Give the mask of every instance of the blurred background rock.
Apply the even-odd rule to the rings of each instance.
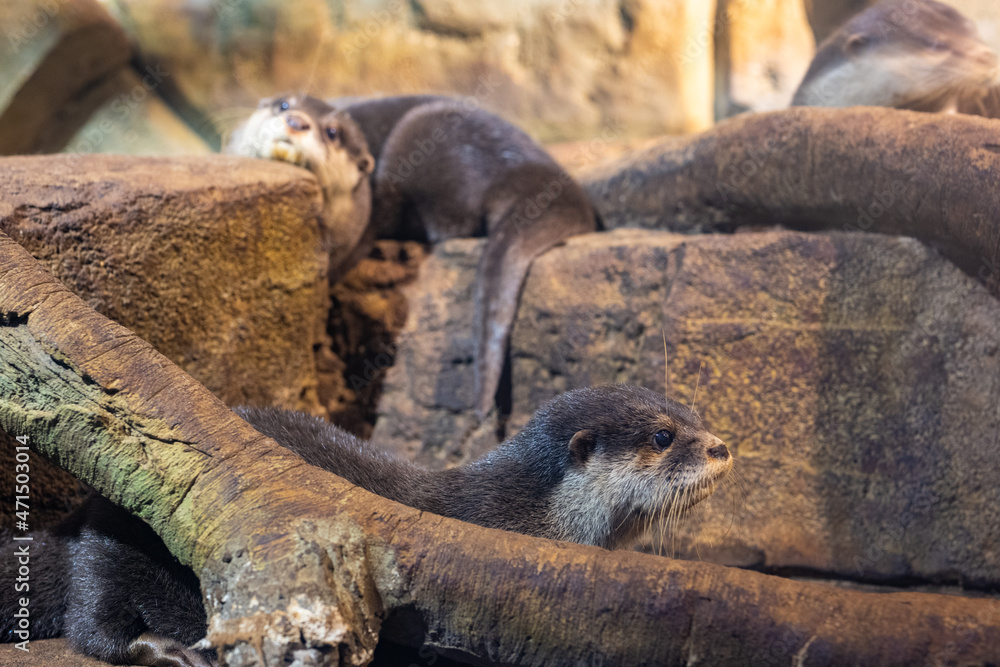
[[[434,92],[474,98],[477,104],[518,124],[541,142],[566,144],[553,150],[565,162],[591,163],[647,137],[697,131],[735,113],[786,107],[813,54],[815,43],[870,1],[852,0],[517,0],[503,4],[436,0],[31,0],[4,3],[0,10],[5,40],[0,57],[0,154],[70,151],[145,154],[197,154],[217,150],[227,134],[264,97],[292,89],[327,98]],[[1000,47],[1000,12],[992,0],[957,0],[951,3],[976,21],[986,42]]]

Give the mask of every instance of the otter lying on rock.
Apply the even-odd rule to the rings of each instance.
[[[406,239],[434,243],[454,237],[486,236],[488,240],[478,270],[475,291],[475,408],[481,418],[493,407],[521,288],[534,258],[572,236],[598,229],[590,202],[576,181],[524,132],[495,115],[448,98],[432,96],[393,97],[362,101],[339,110],[312,97],[293,95],[264,101],[230,143],[228,152],[291,161],[313,170],[326,192],[343,192],[354,187],[356,172],[349,165],[370,149],[376,160],[372,181],[372,212],[370,220],[338,213],[328,203],[327,224],[336,226],[331,258],[330,280],[337,280],[370,251],[376,238]],[[325,137],[301,130],[327,127],[336,122],[341,144],[325,151],[316,148]]]
[[[317,418],[271,408],[241,408],[236,411],[259,431],[316,465],[371,491],[416,508],[484,526],[613,549],[632,546],[649,531],[708,497],[733,466],[726,444],[705,430],[697,413],[648,389],[623,384],[571,391],[550,401],[535,413],[523,429],[485,457],[458,468],[432,471],[392,456]],[[45,589],[33,592],[32,613],[33,640],[64,634],[76,650],[110,662],[171,667],[205,667],[212,664],[212,653],[187,648],[206,634],[206,618],[197,577],[170,554],[161,540],[145,523],[97,495],[55,530],[36,537],[32,567],[45,572]],[[3,597],[0,637],[12,642],[14,599]],[[3,558],[0,585],[13,589],[15,557]]]

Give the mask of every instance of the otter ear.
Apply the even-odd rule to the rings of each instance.
[[[580,464],[585,463],[595,448],[596,441],[590,430],[581,430],[574,434],[569,443],[569,448],[572,460]]]
[[[374,168],[374,160],[371,156],[366,154],[359,159],[358,164],[359,168],[364,174],[369,175],[371,174]]]
[[[867,37],[863,34],[856,33],[849,36],[846,40],[844,47],[846,53],[851,56],[856,56],[866,45],[868,41]]]

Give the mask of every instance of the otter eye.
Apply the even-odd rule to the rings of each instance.
[[[331,126],[326,128],[326,133],[327,137],[331,140],[336,140],[338,133],[337,128]]]
[[[666,449],[671,445],[674,439],[674,434],[666,430],[660,430],[654,434],[653,441],[656,446],[661,449]]]

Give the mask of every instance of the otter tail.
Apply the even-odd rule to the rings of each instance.
[[[515,203],[491,228],[488,242],[479,265],[476,284],[474,329],[476,342],[475,375],[475,407],[480,420],[486,416],[494,404],[507,353],[510,332],[516,315],[521,290],[533,260],[542,253],[576,235],[596,230],[597,223],[592,210],[575,182],[565,183],[565,190],[557,194],[568,198],[563,202],[555,202],[539,214],[530,216],[532,199]]]

